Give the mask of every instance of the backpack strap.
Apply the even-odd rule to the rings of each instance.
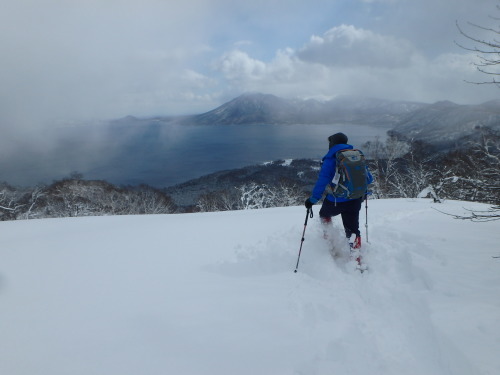
[[[334,178],[332,179],[332,183],[337,186],[339,186],[347,190],[345,187],[340,184],[340,185],[339,184],[339,182],[341,175],[339,168],[339,154],[345,151],[351,151],[351,149],[340,149],[342,150],[338,150],[335,154],[335,160],[336,166]]]
[[[340,170],[339,168],[338,157],[339,153],[350,149],[340,149],[342,150],[338,150],[335,154],[335,163],[336,167],[335,168],[335,173],[333,178],[331,182],[334,186],[329,185],[330,189],[330,193],[335,196],[335,191],[337,187],[341,187],[342,189],[347,190],[347,188],[341,184],[339,183],[341,176]]]
[[[332,179],[331,183],[335,185],[338,185],[340,178],[339,168],[338,165],[336,165],[334,178]]]

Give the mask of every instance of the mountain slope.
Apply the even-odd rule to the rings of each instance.
[[[403,119],[394,127],[393,131],[410,139],[420,140],[437,145],[449,145],[454,143],[458,139],[465,136],[473,136],[478,133],[481,128],[485,127],[500,131],[500,101],[492,101],[484,103],[480,105],[460,105],[446,101],[433,104],[417,110],[411,113]]]
[[[163,189],[164,192],[174,200],[177,206],[184,207],[194,206],[201,195],[211,192],[233,191],[245,184],[250,184],[255,183],[259,185],[276,186],[282,183],[284,186],[293,187],[304,191],[304,197],[311,191],[316,181],[320,164],[320,160],[303,159],[293,160],[282,160],[230,170],[221,171],[203,176],[186,182]],[[235,199],[240,198],[235,195]]]
[[[475,136],[482,127],[500,130],[500,101],[496,100],[477,105],[461,105],[446,101],[429,104],[358,97],[342,96],[328,101],[306,100],[289,100],[267,94],[249,93],[240,96],[207,113],[194,116],[187,116],[179,120],[183,124],[212,125],[278,124],[332,124],[347,123],[389,127],[393,127],[393,134],[441,146],[450,147],[460,138]]]
[[[403,102],[396,102],[379,99],[342,96],[329,101],[305,100],[293,100],[281,98],[269,94],[253,93],[247,93],[236,98],[207,113],[184,118],[181,122],[186,124],[209,125],[273,124],[306,124],[351,123],[381,125],[387,126],[398,120],[402,115],[426,105],[421,103]]]
[[[269,94],[244,94],[213,110],[203,114],[198,115],[188,121],[203,125],[210,124],[232,125],[243,124],[266,123],[286,123],[293,122],[294,109],[289,101]]]
[[[438,206],[427,200],[370,200],[369,215],[369,244],[364,244],[369,271],[362,275],[353,269],[344,254],[333,260],[316,214],[307,227],[298,274],[294,273],[305,213],[302,207],[201,214],[108,217],[1,222],[0,273],[0,373],[22,375],[38,373],[55,375],[164,374],[271,374],[448,375],[493,374],[500,368],[500,326],[497,321],[500,314],[500,289],[499,262],[490,256],[498,254],[499,233],[495,222],[478,224],[454,219],[433,209],[459,214],[467,208],[482,209],[484,205],[452,201]],[[341,222],[336,218],[330,238],[341,238]],[[340,251],[342,242],[333,240]]]

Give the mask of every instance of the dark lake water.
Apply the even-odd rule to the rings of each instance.
[[[308,158],[321,158],[328,150],[328,136],[340,131],[348,135],[350,143],[357,147],[370,140],[374,140],[378,137],[383,141],[386,137],[387,128],[348,124],[330,125],[278,125],[186,126],[157,123],[152,123],[141,126],[120,126],[86,129],[78,128],[65,130],[57,147],[45,152],[39,150],[31,153],[24,152],[22,157],[12,157],[6,162],[0,164],[1,181],[6,181],[12,184],[31,185],[41,182],[47,183],[68,175],[73,171],[78,171],[87,179],[103,179],[115,184],[137,184],[144,183],[157,187],[166,187],[221,170],[233,169],[279,159]]]

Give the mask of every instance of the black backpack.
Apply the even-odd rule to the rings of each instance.
[[[336,171],[333,181],[332,193],[335,197],[339,197],[349,199],[357,199],[363,197],[367,194],[368,187],[367,182],[367,172],[365,156],[359,149],[344,149],[336,152],[335,156],[336,164]]]

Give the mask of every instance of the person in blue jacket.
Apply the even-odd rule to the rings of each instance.
[[[324,200],[319,213],[322,224],[330,224],[334,216],[341,215],[342,220],[346,235],[349,240],[354,233],[356,236],[353,244],[353,248],[361,248],[361,235],[359,229],[359,214],[362,203],[366,196],[358,199],[349,199],[328,194]],[[336,164],[335,155],[337,151],[345,149],[353,149],[352,145],[347,144],[348,140],[347,136],[342,133],[336,133],[328,138],[329,142],[329,152],[322,158],[322,166],[316,183],[311,195],[305,202],[305,206],[309,209],[321,199],[325,190],[329,184],[332,184],[336,171]],[[367,167],[367,184],[373,183],[373,178]]]

